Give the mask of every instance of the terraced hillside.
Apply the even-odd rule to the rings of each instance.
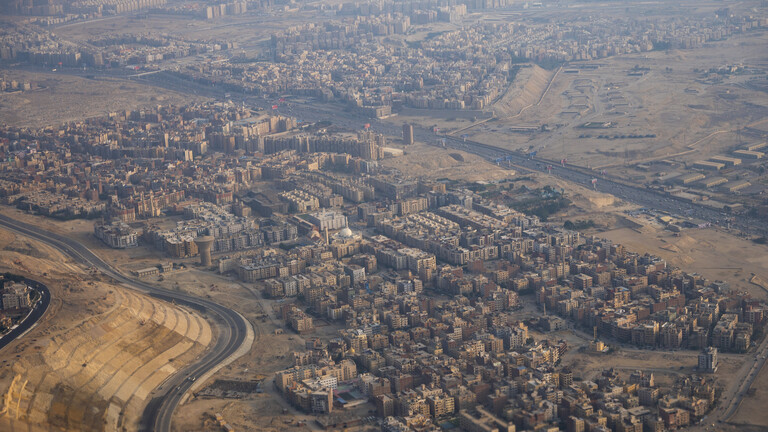
[[[533,66],[521,69],[518,76],[514,82],[500,99],[493,107],[496,117],[503,118],[518,115],[525,109],[533,106],[538,103],[548,86],[554,72],[543,69],[538,66],[534,65]]]
[[[54,255],[37,242],[14,236],[0,229],[0,272],[7,271],[38,278],[47,284],[52,294],[52,301],[48,311],[35,328],[0,352],[0,431],[97,431],[136,430],[141,411],[149,396],[167,377],[202,353],[212,341],[212,331],[208,323],[197,313],[105,282],[100,276],[88,274],[63,257]]]
[[[108,310],[83,320],[72,327],[51,334],[49,340],[36,344],[31,354],[23,355],[13,366],[14,380],[5,395],[4,415],[0,420],[0,430],[35,430],[37,425],[42,430],[119,430],[125,427],[132,431],[141,408],[151,391],[179,367],[198,355],[211,340],[211,329],[201,317],[142,295],[122,291],[112,291],[114,302]]]

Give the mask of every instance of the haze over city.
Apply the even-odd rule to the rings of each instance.
[[[0,431],[143,431],[560,432],[764,431],[768,429],[768,155],[768,0],[542,0],[0,0]]]

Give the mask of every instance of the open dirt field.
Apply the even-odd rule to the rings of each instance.
[[[586,235],[595,235],[623,244],[630,250],[640,253],[649,253],[660,256],[670,264],[686,271],[699,273],[711,280],[726,280],[733,289],[747,292],[757,298],[768,299],[768,246],[757,244],[749,240],[718,229],[686,229],[676,236],[655,219],[641,216],[633,217],[623,212],[637,208],[610,195],[599,193],[579,185],[575,185],[540,174],[532,174],[531,188],[546,185],[565,190],[566,196],[574,204],[564,214],[550,218],[552,222],[593,219],[598,225],[597,229],[585,231]]]
[[[415,177],[422,177],[430,179],[438,179],[445,178],[453,180],[478,181],[492,181],[514,177],[514,171],[501,168],[489,162],[478,156],[457,150],[447,150],[437,147],[418,143],[406,148],[406,154],[402,156],[383,160],[382,165],[399,169],[402,173]]]
[[[556,75],[556,71],[547,71],[536,65],[528,66],[520,68],[520,69],[514,81],[503,95],[493,106],[495,116],[508,121],[524,116],[527,110],[535,108],[550,89],[549,84]]]
[[[768,36],[763,31],[732,36],[728,41],[710,43],[706,49],[660,51],[614,57],[587,62],[599,66],[594,70],[581,70],[576,73],[559,72],[544,95],[547,82],[545,70],[520,76],[529,90],[507,100],[507,96],[496,106],[498,119],[466,131],[473,139],[514,149],[532,147],[542,156],[555,159],[566,158],[572,163],[585,166],[620,166],[627,161],[633,162],[673,157],[681,152],[681,160],[690,161],[720,153],[739,143],[736,130],[764,120],[768,114],[764,94],[745,88],[744,82],[750,78],[750,74],[726,76],[721,82],[702,79],[701,71],[734,63],[762,68]],[[551,132],[522,133],[510,131],[510,127],[544,125],[549,125]],[[503,105],[527,106],[537,97],[541,97],[541,103],[535,103],[517,116],[511,116]],[[586,129],[578,127],[587,122],[613,122],[612,127],[605,129]],[[602,135],[655,135],[655,137],[611,139],[597,138]],[[640,76],[629,76],[629,71],[636,66],[649,69]]]
[[[268,40],[271,34],[284,30],[286,26],[297,25],[308,20],[316,21],[323,18],[316,14],[292,11],[266,15],[254,11],[247,15],[221,17],[215,20],[207,20],[161,14],[153,14],[130,16],[110,17],[103,19],[67,24],[56,28],[56,33],[68,39],[83,41],[97,38],[105,33],[118,34],[129,33],[155,35],[162,34],[170,34],[176,37],[192,41],[211,40],[236,42],[238,53],[244,52],[248,55],[253,55],[258,44]]]
[[[283,334],[275,334],[275,329],[285,329],[283,322],[273,313],[273,307],[279,301],[263,299],[256,285],[240,283],[233,279],[196,269],[197,257],[188,259],[172,261],[187,263],[188,269],[165,274],[163,282],[149,277],[146,282],[155,283],[168,289],[181,290],[202,297],[206,297],[238,311],[253,324],[255,335],[255,341],[250,352],[216,373],[209,382],[203,384],[203,388],[215,379],[246,380],[265,378],[265,382],[271,382],[274,372],[292,366],[291,352],[304,350],[304,337],[288,331]],[[82,220],[60,221],[29,215],[15,209],[3,207],[2,212],[17,218],[33,219],[39,226],[77,239],[126,273],[133,269],[169,261],[158,252],[146,247],[123,250],[108,249],[92,235],[93,221]],[[290,408],[283,398],[270,392],[258,395],[251,399],[235,402],[238,409],[231,412],[243,412],[238,421],[227,419],[235,425],[247,425],[250,430],[269,430],[270,425],[276,423],[275,430],[283,430],[288,425],[283,422],[301,414],[292,410],[290,414],[282,415],[282,407]],[[181,406],[175,418],[182,430],[211,430],[205,427],[204,413],[212,415],[218,412],[208,407],[209,402],[218,407],[229,402],[225,400],[198,400],[191,397],[190,402]],[[10,237],[0,236],[0,248],[29,249],[41,257],[46,252],[62,262],[65,258],[52,249],[27,242]],[[122,319],[130,312],[117,312],[117,300],[104,301],[99,293],[94,304],[104,308],[104,314],[109,314],[109,320]],[[134,333],[140,319],[135,317],[116,327]],[[156,329],[154,334],[147,334],[145,338],[162,338],[169,330]],[[132,297],[144,297],[110,287],[122,297],[128,295],[134,304],[137,300]],[[92,324],[98,328],[115,327],[114,323],[101,320]],[[149,306],[134,306],[131,310],[134,314],[147,313]],[[7,262],[12,264],[13,258],[4,259],[4,254],[18,253],[0,251],[0,264]],[[329,326],[317,331],[335,335],[335,329]],[[141,326],[142,331],[148,331],[152,322],[144,317],[145,324]],[[85,275],[76,265],[66,271],[79,271]],[[7,378],[8,386],[15,375],[9,373]],[[184,362],[186,357],[177,357],[177,361]],[[103,337],[117,337],[117,334],[107,334]],[[79,368],[83,362],[78,359],[76,364]],[[77,333],[68,337],[77,339]],[[155,312],[162,319],[162,312]],[[163,373],[172,372],[168,367]],[[65,271],[59,277],[66,278]],[[128,300],[120,300],[121,305]]]
[[[273,308],[281,301],[262,299],[258,285],[241,283],[230,278],[196,269],[169,274],[162,283],[166,288],[181,289],[199,296],[209,296],[217,302],[237,310],[245,316],[254,327],[255,339],[252,348],[248,353],[217,373],[214,378],[238,381],[249,381],[263,379],[263,393],[255,393],[237,400],[197,397],[193,397],[186,403],[180,406],[174,417],[180,430],[191,431],[210,430],[210,418],[220,412],[227,421],[239,430],[309,430],[304,426],[299,426],[296,421],[312,422],[312,418],[291,407],[275,390],[272,384],[275,372],[292,366],[292,351],[304,351],[305,337],[322,334],[326,337],[336,336],[337,326],[323,326],[323,322],[315,322],[319,329],[310,335],[298,335],[286,329],[280,317],[275,314]],[[212,379],[201,388],[211,384]]]
[[[698,356],[698,351],[658,352],[619,348],[611,354],[578,353],[570,350],[563,360],[563,364],[569,366],[574,370],[579,370],[584,379],[592,379],[597,377],[602,370],[611,367],[616,369],[629,371],[638,370],[644,370],[651,371],[662,376],[673,377],[678,375],[695,373]],[[743,357],[736,355],[731,356],[722,356],[716,377],[724,381],[739,369],[743,363]]]
[[[100,79],[96,80],[58,73],[38,73],[0,70],[0,74],[8,79],[30,82],[33,88],[29,91],[12,93],[0,93],[0,123],[11,124],[15,126],[36,128],[105,115],[114,111],[133,110],[163,104],[181,104],[195,102],[196,97],[123,80]]]
[[[34,221],[35,225],[50,231],[76,239],[113,266],[128,274],[133,270],[144,268],[171,261],[161,253],[149,247],[142,247],[119,250],[110,248],[95,237],[93,231],[95,221],[91,220],[79,219],[68,221],[62,221],[29,214],[15,208],[6,206],[0,206],[0,213],[22,220]],[[194,262],[200,260],[194,257],[187,259],[174,259],[173,262]]]

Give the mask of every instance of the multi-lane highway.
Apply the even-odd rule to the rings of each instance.
[[[742,215],[736,218],[726,211],[682,199],[638,185],[623,182],[619,179],[603,175],[585,168],[567,165],[563,166],[559,162],[536,157],[532,157],[493,146],[468,140],[464,141],[457,138],[445,136],[446,147],[456,148],[485,157],[490,160],[502,158],[513,165],[530,170],[549,173],[558,178],[588,187],[593,187],[597,191],[613,195],[625,201],[634,203],[646,208],[664,212],[686,218],[732,228],[753,235],[768,235],[768,221],[752,218]],[[596,180],[593,186],[592,179]]]
[[[427,143],[444,142],[445,147],[472,153],[491,161],[503,159],[502,168],[511,163],[511,168],[523,168],[527,170],[548,173],[557,178],[582,185],[652,210],[663,212],[685,219],[717,225],[754,235],[764,236],[768,235],[768,220],[762,220],[741,215],[736,217],[724,209],[719,209],[702,204],[685,200],[662,192],[626,182],[619,178],[601,174],[590,169],[561,163],[557,161],[534,157],[515,151],[487,144],[448,135],[437,135],[431,130],[414,125],[414,136],[416,140]],[[366,119],[360,115],[338,111],[326,106],[320,107],[314,105],[290,102],[279,107],[279,113],[293,116],[308,122],[329,120],[336,125],[358,131],[364,123],[370,123],[372,130],[392,136],[400,136],[401,130],[397,125],[378,120]],[[251,97],[245,99],[248,103],[263,107],[273,102]]]
[[[764,236],[768,235],[768,220],[762,220],[741,215],[736,217],[724,209],[719,209],[702,204],[685,200],[663,192],[654,190],[585,168],[537,157],[491,145],[448,135],[436,135],[433,131],[414,125],[414,137],[419,141],[430,143],[443,142],[446,147],[472,153],[491,161],[504,160],[499,166],[505,167],[507,163],[518,168],[547,173],[560,179],[579,184],[655,211],[664,212],[685,219],[717,225],[754,235]],[[377,120],[367,120],[358,115],[351,115],[347,113],[338,113],[313,106],[295,103],[279,108],[286,113],[307,121],[330,120],[335,124],[357,130],[367,121],[375,131],[392,136],[399,136],[402,130],[396,125]]]
[[[4,215],[0,215],[0,226],[17,233],[44,242],[70,256],[76,261],[87,266],[96,268],[119,283],[129,288],[158,298],[194,309],[216,320],[211,323],[219,329],[214,345],[206,353],[163,383],[162,389],[157,391],[143,413],[139,430],[144,431],[170,431],[173,412],[194,381],[221,363],[234,353],[244,342],[249,324],[236,312],[211,301],[178,292],[156,287],[139,280],[127,277],[105,262],[82,244],[68,238],[19,221]]]
[[[419,141],[427,143],[443,142],[447,148],[457,149],[481,156],[491,161],[501,158],[513,165],[531,170],[547,172],[558,178],[590,187],[593,179],[597,179],[595,190],[613,195],[623,200],[654,210],[734,229],[751,235],[768,236],[768,221],[740,215],[737,219],[727,211],[686,200],[638,185],[634,185],[619,178],[608,175],[602,175],[590,169],[568,165],[562,166],[559,162],[536,157],[532,158],[525,154],[496,146],[446,135],[436,135],[432,130],[414,125],[414,137]],[[395,124],[365,117],[360,114],[342,111],[332,104],[307,104],[291,101],[279,104],[278,113],[295,117],[306,122],[327,120],[336,125],[358,131],[366,122],[376,131],[392,136],[401,136],[401,129]],[[159,71],[150,75],[129,77],[125,71],[98,73],[116,78],[138,79],[149,84],[183,92],[222,98],[229,92],[231,100],[263,108],[270,108],[274,101],[218,87],[213,87],[187,80],[167,71]],[[65,73],[81,76],[84,72],[73,70]]]

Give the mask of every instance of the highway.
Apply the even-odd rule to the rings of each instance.
[[[738,427],[742,425],[737,419],[732,419],[738,410],[742,401],[765,365],[768,354],[768,338],[767,336],[757,348],[752,352],[742,355],[744,359],[744,364],[735,375],[726,381],[717,405],[705,416],[699,424],[690,426],[690,431],[712,431],[721,429],[720,423],[728,423]]]
[[[151,431],[170,432],[173,412],[195,380],[225,360],[241,346],[245,339],[248,325],[242,317],[234,311],[211,301],[178,292],[156,287],[139,280],[127,277],[105,262],[82,244],[68,238],[16,220],[0,214],[0,226],[9,230],[41,241],[72,257],[76,261],[87,266],[96,268],[122,285],[150,296],[194,309],[215,319],[214,325],[218,324],[219,331],[214,345],[193,363],[171,376],[155,393],[143,412],[139,427],[139,431]]]
[[[414,139],[429,144],[444,142],[446,147],[478,155],[492,162],[502,158],[501,167],[509,163],[511,168],[515,168],[549,174],[560,179],[592,188],[596,191],[613,195],[627,202],[633,203],[650,210],[662,212],[696,223],[704,222],[753,235],[768,236],[768,220],[757,219],[741,215],[736,217],[728,212],[674,197],[661,192],[626,183],[620,179],[602,175],[593,170],[536,157],[486,144],[445,135],[438,135],[428,129],[414,125]],[[768,336],[753,353],[744,355],[746,364],[723,393],[718,404],[694,430],[705,430],[706,425],[729,421],[736,412],[747,392],[768,360]],[[293,116],[308,121],[331,120],[336,125],[358,131],[364,123],[369,123],[374,131],[392,136],[400,136],[402,130],[395,125],[349,113],[335,112],[327,108],[292,102],[280,109],[281,114]],[[260,99],[256,104],[265,105]],[[596,183],[592,185],[592,179],[597,179]]]
[[[518,168],[549,174],[560,179],[591,188],[599,192],[610,194],[627,202],[633,203],[650,210],[662,212],[697,223],[708,223],[758,236],[768,236],[768,220],[757,219],[742,215],[735,217],[729,212],[686,200],[638,185],[632,184],[608,175],[603,175],[590,169],[566,164],[525,154],[491,145],[447,135],[438,135],[426,128],[414,125],[414,139],[429,144],[445,143],[446,148],[455,149],[480,156],[491,162],[501,159],[500,167]],[[306,122],[329,120],[335,125],[352,130],[360,130],[365,123],[369,123],[374,131],[396,137],[401,136],[402,129],[397,125],[333,109],[327,105],[323,106],[293,102],[280,105],[279,114],[293,116]],[[274,102],[258,98],[250,97],[245,99],[246,103],[266,108]]]
[[[547,173],[550,166],[552,176],[588,187],[593,187],[595,191],[611,194],[625,201],[633,203],[649,209],[664,212],[685,219],[709,223],[738,230],[745,233],[763,236],[768,234],[768,221],[752,218],[742,215],[736,218],[726,211],[691,202],[657,191],[624,182],[620,179],[602,175],[589,169],[567,165],[563,166],[559,162],[525,155],[482,143],[445,136],[446,146],[476,154],[492,161],[501,158],[513,165],[533,171]],[[592,185],[593,178],[597,182]]]
[[[480,156],[491,162],[504,159],[499,165],[503,168],[510,164],[509,168],[522,168],[526,170],[547,173],[555,177],[593,189],[599,192],[610,194],[627,202],[633,203],[651,210],[663,212],[684,219],[690,219],[696,223],[708,223],[758,236],[768,236],[768,220],[752,218],[745,215],[734,216],[727,211],[688,201],[646,187],[625,182],[621,179],[599,173],[590,169],[566,164],[525,154],[491,145],[447,135],[437,135],[428,129],[414,125],[414,136],[416,140],[435,145],[439,141],[444,142],[446,147],[463,151]],[[401,129],[394,125],[375,120],[365,120],[360,117],[345,113],[341,118],[335,117],[333,122],[341,126],[360,129],[364,121],[370,123],[373,130],[392,136],[401,136]],[[314,107],[293,103],[287,109],[289,114],[310,121],[327,119],[334,114]],[[597,180],[593,186],[593,179]]]
[[[761,370],[765,365],[768,354],[768,337],[764,337],[761,344],[754,352],[754,361],[750,364],[748,359],[746,362],[750,367],[743,376],[737,378],[733,381],[739,383],[736,389],[730,394],[723,394],[720,399],[727,398],[721,409],[715,412],[713,418],[718,420],[729,421],[739,408],[742,400],[756,379]],[[751,357],[753,353],[744,355]]]
[[[544,172],[560,179],[590,187],[599,192],[607,193],[650,210],[660,211],[684,219],[707,223],[757,236],[768,236],[768,220],[757,219],[742,215],[735,217],[729,212],[686,200],[638,185],[632,184],[616,177],[601,174],[588,168],[579,167],[537,157],[531,157],[521,152],[447,135],[438,135],[426,128],[414,124],[414,139],[428,144],[445,143],[446,147],[478,155],[492,162],[500,158],[512,168],[517,167],[533,171]],[[331,121],[334,125],[354,131],[359,130],[368,122],[373,130],[391,136],[399,137],[403,131],[398,125],[368,118],[357,113],[343,111],[337,104],[300,103],[292,97],[285,103],[218,87],[214,87],[183,79],[163,70],[153,74],[130,78],[122,71],[99,71],[98,76],[110,76],[114,78],[134,79],[171,90],[222,99],[229,93],[232,101],[266,109],[277,103],[279,107],[275,112],[282,115],[292,116],[304,122]],[[74,75],[84,75],[88,73],[77,70],[70,70],[62,73]],[[593,187],[592,179],[597,180]]]
[[[25,278],[25,283],[33,288],[40,293],[40,298],[31,311],[18,326],[7,333],[0,338],[0,350],[29,330],[45,313],[50,303],[50,293],[47,287],[42,283],[29,279]]]

